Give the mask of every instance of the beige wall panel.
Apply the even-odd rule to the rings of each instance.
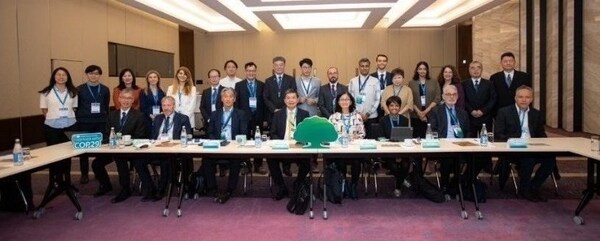
[[[597,96],[600,96],[600,72],[597,70],[600,69],[600,45],[600,0],[589,0],[584,2],[583,11],[584,11],[583,42],[584,53],[583,58],[584,77],[583,84],[583,131],[591,133],[600,134],[600,98]]]
[[[2,44],[0,44],[0,64],[3,68],[3,76],[1,82],[5,88],[0,88],[0,94],[3,100],[11,100],[10,104],[15,102],[11,101],[18,99],[18,91],[17,86],[20,86],[19,77],[19,73],[17,39],[17,0],[7,0],[5,1],[0,1],[0,29],[2,36]],[[19,116],[21,109],[19,105],[3,104],[0,107],[0,112],[4,116]]]
[[[547,19],[546,32],[547,36],[546,52],[547,57],[546,62],[546,90],[541,92],[541,94],[546,95],[546,124],[551,127],[558,128],[558,60],[559,56],[558,49],[558,26],[559,22],[558,15],[558,1],[548,1],[547,4]]]
[[[51,58],[55,59],[72,60],[79,60],[83,48],[82,29],[85,27],[81,24],[82,14],[81,16],[82,1],[66,0],[50,0],[49,8],[50,18],[50,32],[51,54]],[[77,71],[69,69],[70,72]]]
[[[565,8],[564,7],[565,20],[563,23],[564,28],[563,39],[564,46],[563,49],[563,64],[564,68],[563,73],[563,88],[564,92],[563,99],[563,128],[568,131],[573,131],[574,95],[574,87],[573,83],[574,77],[574,70],[573,66],[574,54],[574,41],[573,37],[574,23],[574,3],[570,0],[562,0]],[[578,98],[580,95],[578,92]]]
[[[109,6],[106,12],[107,14],[107,36],[108,40],[113,42],[120,43],[127,43],[126,32],[127,29],[125,24],[126,20],[126,10],[112,2],[109,2]]]

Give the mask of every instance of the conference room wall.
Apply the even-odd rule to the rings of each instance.
[[[177,25],[111,0],[0,0],[0,34],[3,38],[0,47],[0,64],[3,68],[2,87],[0,91],[4,104],[0,105],[0,122],[10,121],[18,126],[5,127],[13,131],[20,129],[20,118],[41,117],[38,91],[47,85],[50,77],[52,65],[78,66],[78,69],[69,69],[76,85],[84,82],[83,67],[92,64],[97,64],[103,68],[102,82],[112,89],[118,82],[117,78],[108,76],[108,41],[174,53],[174,65],[179,66],[178,33]],[[166,88],[173,80],[172,76],[163,76],[162,86]],[[12,133],[5,138],[9,140],[21,135]],[[145,81],[143,76],[136,81],[145,87]]]
[[[578,94],[583,94],[583,131],[590,133],[600,134],[600,70],[600,48],[597,47],[600,46],[600,0],[585,0],[583,8],[584,13],[583,18],[584,23],[583,30],[583,67],[584,71],[583,88],[583,93],[575,93]]]
[[[375,58],[377,54],[382,53],[389,56],[388,70],[401,66],[405,71],[407,79],[412,77],[416,63],[422,59],[430,63],[432,78],[437,78],[440,68],[447,64],[456,64],[456,26],[444,29],[360,30],[323,30],[249,33],[209,33],[195,32],[195,44],[196,78],[206,80],[208,70],[214,68],[222,70],[224,62],[229,59],[235,59],[240,66],[238,73],[239,77],[244,78],[243,64],[249,61],[255,62],[258,67],[258,79],[263,80],[272,75],[272,57],[279,55],[283,56],[287,59],[286,73],[292,75],[295,68],[296,75],[300,75],[299,60],[305,57],[313,59],[317,75],[323,83],[327,82],[326,72],[331,65],[339,68],[339,78],[341,83],[348,83],[349,79],[355,76],[359,58],[366,57],[371,60],[371,72],[376,71]],[[202,88],[207,88],[209,84],[205,80]]]

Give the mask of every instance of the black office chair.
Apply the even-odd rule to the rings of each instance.
[[[509,175],[511,177],[515,191],[515,194],[518,195],[519,193],[518,180],[518,163],[506,159],[500,158],[497,163],[498,181],[499,189],[503,190],[506,184]],[[553,182],[556,196],[559,196],[559,192],[557,183],[557,179],[556,175],[559,171],[558,166],[554,166],[556,167],[551,175]]]

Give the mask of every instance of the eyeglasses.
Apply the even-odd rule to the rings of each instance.
[[[445,93],[444,95],[448,97],[456,97],[459,95],[456,93]]]

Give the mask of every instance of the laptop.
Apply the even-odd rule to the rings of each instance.
[[[405,140],[406,139],[412,139],[413,132],[413,128],[411,127],[393,127],[391,130],[390,141],[395,142],[401,142]]]

